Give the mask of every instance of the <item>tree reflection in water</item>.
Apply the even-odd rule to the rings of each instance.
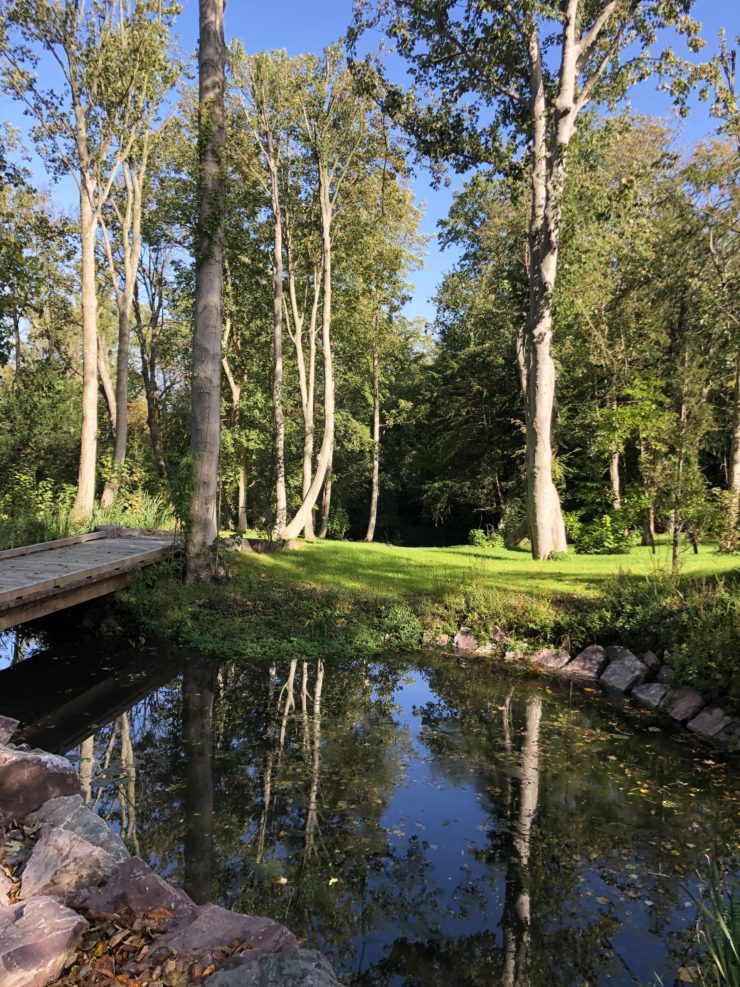
[[[671,954],[672,938],[691,923],[681,891],[714,834],[738,832],[726,804],[668,738],[646,735],[616,739],[606,712],[573,708],[561,697],[476,667],[476,675],[447,661],[417,666],[398,657],[374,664],[291,660],[247,665],[187,660],[181,686],[161,688],[97,736],[93,787],[100,812],[109,816],[123,796],[122,831],[160,871],[183,883],[194,897],[283,920],[301,937],[327,951],[339,972],[354,985],[543,987],[604,982],[627,987],[678,967]],[[664,764],[670,764],[670,777],[692,785],[693,798],[669,809],[635,791],[632,779],[639,772],[641,791],[659,789]]]

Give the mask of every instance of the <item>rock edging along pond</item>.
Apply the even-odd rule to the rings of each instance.
[[[0,987],[46,987],[50,985],[103,984],[116,975],[131,984],[157,982],[166,987],[206,984],[210,987],[239,987],[301,984],[307,987],[339,987],[329,962],[318,951],[301,949],[293,933],[271,919],[240,914],[213,904],[198,905],[183,891],[168,883],[139,858],[130,856],[121,838],[83,802],[80,778],[67,758],[10,744],[14,722],[3,717],[0,730]]]
[[[573,657],[566,650],[543,648],[529,655],[518,649],[505,651],[503,655],[505,661],[527,661],[536,670],[582,685],[599,684],[608,694],[628,697],[647,710],[666,715],[675,723],[718,746],[732,750],[740,750],[740,717],[733,715],[722,701],[711,701],[691,686],[672,687],[670,666],[662,662],[654,652],[646,651],[640,660],[631,650],[619,645],[605,647],[592,643]],[[461,626],[451,643],[447,635],[437,636],[432,643],[441,648],[449,648],[450,642],[458,655],[490,656],[503,646],[507,635],[497,628],[490,641],[480,643],[470,628]]]

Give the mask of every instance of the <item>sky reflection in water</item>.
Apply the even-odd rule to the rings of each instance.
[[[61,711],[26,712],[28,740],[64,746],[90,726],[86,714],[98,723],[92,802],[122,830],[132,849],[201,899],[272,916],[327,952],[339,973],[352,984],[468,985],[652,984],[656,972],[669,984],[684,960],[685,936],[697,912],[689,896],[705,854],[719,840],[737,846],[737,772],[698,749],[650,730],[647,718],[628,724],[616,713],[579,695],[571,704],[566,694],[479,664],[466,666],[449,659],[421,661],[393,658],[369,665],[362,662],[221,666],[191,658],[180,676],[146,694],[147,676],[173,674],[153,652],[108,662],[117,684],[99,683],[80,696],[71,685]],[[0,713],[26,692],[0,673]],[[121,699],[127,681],[143,698],[126,711]],[[63,656],[43,651],[24,665],[65,661]],[[69,665],[83,672],[82,656]]]

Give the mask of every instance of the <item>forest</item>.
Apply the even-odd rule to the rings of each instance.
[[[403,93],[358,46],[382,11],[358,8],[348,41],[299,57],[279,50],[250,55],[238,39],[220,52],[226,68],[223,116],[205,138],[189,61],[173,39],[178,7],[160,3],[5,2],[1,85],[29,118],[28,136],[47,176],[39,182],[18,129],[6,122],[3,147],[0,331],[0,536],[6,547],[76,529],[92,519],[138,518],[144,528],[190,523],[199,420],[217,415],[221,434],[210,510],[222,531],[256,530],[275,538],[379,539],[407,545],[529,542],[533,555],[620,552],[667,532],[678,547],[711,539],[725,552],[737,549],[740,488],[740,375],[737,212],[738,126],[734,49],[725,37],[714,59],[702,64],[699,28],[688,16],[648,3],[644,19],[614,16],[583,29],[581,63],[570,81],[547,68],[542,91],[542,135],[524,90],[522,34],[495,4],[489,21],[423,3],[402,4],[383,27],[408,61],[415,85]],[[408,315],[415,273],[424,262],[426,241],[410,178],[420,161],[464,175],[438,237],[457,257],[437,287],[433,322]],[[679,149],[671,121],[636,115],[617,101],[652,69],[681,103],[692,88],[711,104],[717,132],[691,149]],[[223,254],[221,299],[198,300],[200,257],[209,229],[199,212],[205,171],[203,141],[217,141],[215,234]],[[696,55],[690,64],[670,52],[654,70],[645,57],[658,28],[674,23]],[[208,305],[223,305],[218,334],[202,352],[191,328]],[[459,42],[476,62],[497,37],[502,60],[479,74],[451,49]],[[567,50],[566,35],[547,39],[541,69]],[[54,182],[73,187],[80,210],[57,205]],[[566,134],[553,133],[567,89],[573,105]],[[217,403],[191,419],[191,399]],[[201,376],[199,360],[219,367]]]
[[[249,984],[373,987],[740,986],[740,773],[740,128],[737,13],[702,0],[341,0],[270,7],[205,0],[0,0],[0,987],[245,987]]]

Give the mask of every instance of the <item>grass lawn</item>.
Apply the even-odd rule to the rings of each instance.
[[[335,541],[304,543],[297,550],[268,555],[258,554],[239,557],[236,567],[257,567],[270,577],[302,586],[341,590],[351,594],[396,597],[400,595],[437,595],[472,585],[485,590],[507,590],[539,597],[599,597],[610,579],[622,572],[638,577],[670,574],[670,544],[664,539],[659,541],[655,555],[646,547],[635,547],[629,554],[590,556],[572,554],[560,561],[536,562],[527,550],[485,549],[463,546],[444,548],[408,548],[379,543],[371,544]],[[696,556],[690,548],[682,550],[680,575],[686,580],[725,574],[740,574],[740,560],[737,555],[720,555],[713,545],[704,545]]]

